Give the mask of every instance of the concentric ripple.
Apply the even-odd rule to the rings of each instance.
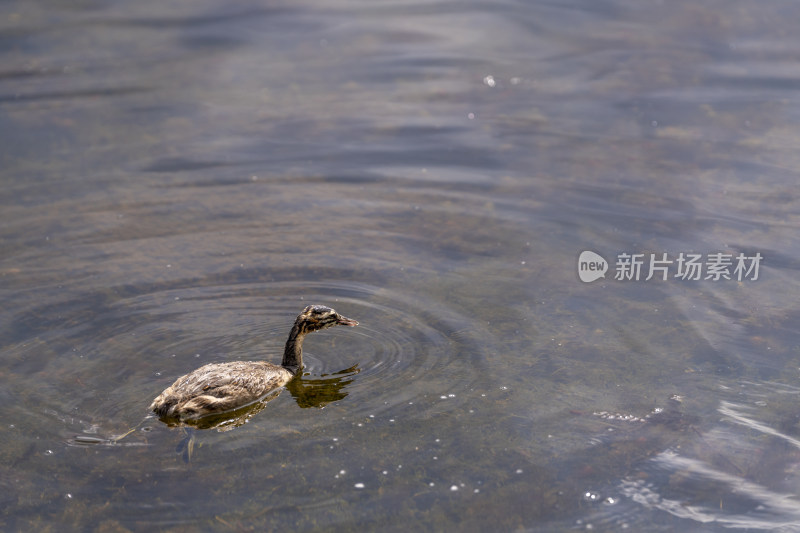
[[[486,370],[483,357],[491,347],[491,337],[479,323],[433,299],[409,298],[398,292],[358,282],[340,281],[310,283],[290,281],[205,284],[201,279],[159,287],[130,287],[116,291],[119,298],[84,294],[63,306],[72,314],[95,313],[91,338],[85,338],[79,327],[73,333],[51,329],[48,334],[65,339],[64,346],[50,346],[50,353],[30,349],[35,339],[20,342],[19,364],[39,367],[41,372],[59,377],[47,383],[47,387],[18,383],[29,403],[46,405],[43,412],[28,413],[32,418],[48,417],[66,441],[84,443],[74,435],[87,436],[86,443],[102,442],[138,426],[157,428],[155,419],[143,422],[150,400],[177,377],[207,363],[240,360],[265,360],[280,363],[284,343],[296,314],[310,303],[326,304],[359,321],[359,327],[330,329],[307,337],[304,347],[304,373],[300,384],[309,390],[330,385],[337,390],[317,403],[299,391],[283,391],[277,401],[273,401],[253,420],[276,421],[269,428],[280,433],[298,425],[310,430],[341,422],[342,416],[355,419],[412,410],[408,416],[423,417],[430,411],[440,412],[459,405],[458,399],[471,389]],[[335,410],[322,418],[297,412],[301,407],[323,407]]]
[[[206,362],[243,359],[263,359],[279,362],[286,337],[295,315],[307,304],[318,303],[329,305],[360,322],[357,328],[334,328],[308,337],[304,346],[305,379],[317,379],[352,368],[358,370],[348,387],[347,413],[374,414],[430,396],[455,395],[468,388],[478,377],[481,366],[481,354],[489,335],[481,334],[479,325],[435,302],[406,298],[395,292],[362,283],[340,281],[321,283],[280,282],[207,287],[134,298],[127,303],[133,312],[157,313],[172,318],[161,325],[162,331],[177,326],[184,330],[178,343],[168,342],[165,347],[150,346],[151,358],[166,383],[174,376]],[[184,334],[187,327],[195,331],[193,335]]]

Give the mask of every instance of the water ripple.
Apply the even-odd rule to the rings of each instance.
[[[484,358],[493,338],[479,321],[442,303],[363,283],[346,281],[307,282],[287,281],[215,284],[209,279],[182,283],[118,288],[118,298],[109,298],[107,294],[81,295],[59,307],[59,318],[42,309],[22,316],[19,323],[30,327],[8,354],[18,378],[13,388],[32,405],[42,405],[45,416],[56,423],[60,435],[90,434],[102,439],[121,434],[141,421],[152,398],[176,378],[206,363],[239,360],[265,360],[278,363],[294,316],[310,303],[326,304],[361,322],[356,328],[334,328],[310,336],[305,342],[303,383],[312,388],[335,382],[341,390],[317,406],[335,409],[323,417],[298,414],[297,407],[309,407],[308,399],[285,391],[254,419],[273,422],[267,430],[279,434],[295,430],[323,428],[346,417],[354,420],[379,417],[422,417],[460,405],[451,400],[474,388],[486,370]],[[92,322],[91,339],[79,324],[82,319]],[[46,322],[46,343],[40,339],[45,333],[39,321]],[[43,414],[27,413],[38,419]]]

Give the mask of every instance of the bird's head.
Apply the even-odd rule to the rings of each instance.
[[[357,326],[358,322],[352,319],[342,316],[333,309],[329,307],[321,305],[308,305],[297,318],[294,326],[298,326],[303,333],[308,333],[328,328],[336,325]]]

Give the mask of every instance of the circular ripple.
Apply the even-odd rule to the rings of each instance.
[[[279,362],[293,318],[309,303],[330,305],[343,314],[360,322],[356,328],[334,328],[308,336],[304,345],[305,379],[317,379],[353,368],[357,370],[345,391],[347,399],[339,406],[349,414],[375,414],[428,399],[453,398],[472,387],[483,370],[483,354],[490,348],[491,338],[480,323],[433,300],[407,297],[402,294],[363,283],[341,281],[312,283],[284,282],[258,283],[176,289],[137,296],[118,303],[132,314],[146,314],[152,321],[141,325],[131,334],[148,340],[139,347],[161,385],[166,386],[176,377],[208,362],[234,360],[265,360]]]
[[[130,428],[147,428],[160,424],[154,419],[147,419],[150,400],[178,377],[212,361],[263,360],[279,363],[293,319],[307,304],[325,304],[360,322],[356,328],[338,327],[308,336],[304,345],[304,374],[301,383],[313,388],[336,383],[336,393],[317,403],[292,390],[284,391],[249,422],[276,435],[342,424],[342,418],[393,417],[418,417],[457,407],[486,370],[483,355],[494,348],[484,325],[432,298],[413,297],[365,283],[345,281],[317,282],[273,281],[213,283],[209,280],[189,280],[162,286],[116,288],[112,294],[81,295],[58,309],[68,319],[61,330],[48,322],[46,339],[39,330],[19,343],[17,391],[31,408],[23,414],[39,427],[51,426],[64,441],[83,434],[101,440],[126,433]],[[264,431],[251,438],[242,435],[228,442],[227,447],[256,446]],[[320,415],[299,408],[326,407]],[[142,433],[125,438],[146,441]],[[44,342],[55,337],[59,342]]]

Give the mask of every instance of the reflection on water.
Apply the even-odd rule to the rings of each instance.
[[[318,378],[309,378],[307,373],[291,381],[286,387],[300,408],[323,407],[330,403],[344,399],[347,395],[345,387],[353,382],[353,377],[360,372],[357,364],[349,368],[336,372],[331,375],[323,375]]]
[[[797,530],[798,350],[797,140],[795,3],[589,2],[383,3],[302,1],[284,5],[120,3],[7,3],[0,19],[0,241],[0,425],[0,523],[5,531],[186,529],[397,530],[786,530]],[[216,432],[167,427],[147,413],[148,402],[177,376],[209,362],[279,359],[292,317],[309,302],[331,305],[362,324],[346,334],[332,330],[306,341],[305,374],[265,401],[206,423]],[[613,280],[579,281],[576,260],[585,249],[603,254],[761,253],[758,281]]]
[[[739,395],[741,404],[722,400],[717,411],[723,416],[721,425],[710,428],[692,448],[673,448],[659,453],[644,465],[649,476],[630,476],[621,481],[619,491],[634,504],[650,510],[658,510],[693,523],[718,525],[724,528],[742,529],[747,528],[775,531],[792,531],[800,527],[800,515],[797,504],[795,471],[797,467],[795,456],[800,444],[799,440],[753,417],[769,402],[775,411],[782,410],[780,394],[796,396],[800,390],[774,384],[757,385],[741,384],[746,395]],[[796,425],[797,415],[793,412],[791,424]],[[764,435],[775,437],[765,442]]]

